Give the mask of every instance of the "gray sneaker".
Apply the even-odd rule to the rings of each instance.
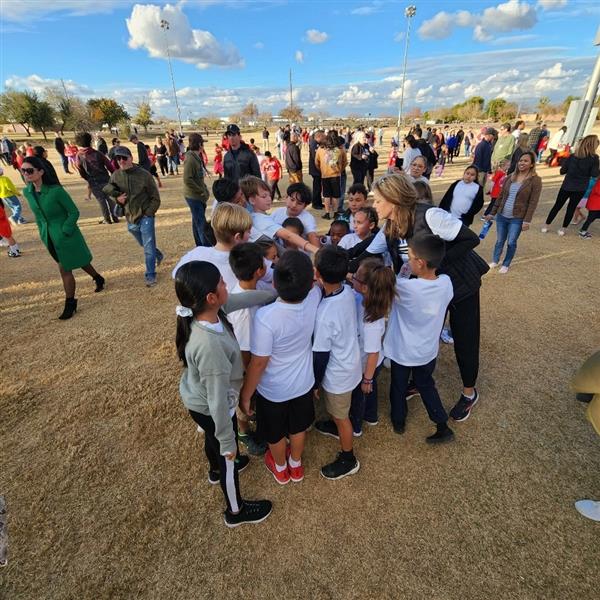
[[[157,285],[157,281],[154,277],[153,279],[146,279],[146,287],[153,287]]]

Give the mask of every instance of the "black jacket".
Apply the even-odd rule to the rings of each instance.
[[[151,163],[146,150],[144,143],[138,140],[137,145],[138,157],[138,165],[147,171],[150,171]]]
[[[560,173],[566,175],[561,186],[565,191],[586,191],[590,178],[599,176],[599,157],[596,155],[581,158],[571,155],[563,162],[560,169]]]
[[[302,165],[300,149],[297,144],[290,141],[287,145],[285,160],[287,170],[291,173],[295,172],[302,171]]]
[[[317,150],[319,145],[312,136],[309,142],[309,174],[313,177],[320,177],[322,172],[316,167],[315,160]]]
[[[483,189],[481,185],[478,184],[478,190],[470,209],[465,213],[462,214],[460,218],[464,225],[469,226],[472,224],[475,216],[482,208],[484,202]],[[440,202],[439,207],[449,212],[451,207],[454,191],[460,180],[458,180],[451,184]]]
[[[54,145],[56,150],[61,156],[65,154],[65,146],[64,142],[61,137],[57,137],[54,141]]]
[[[361,158],[363,156],[364,146],[358,142],[352,146],[351,153],[350,167],[352,171],[362,171],[366,172],[368,168],[368,161]]]
[[[225,153],[223,161],[224,173],[225,177],[232,179],[237,182],[243,177],[247,175],[251,175],[261,178],[261,173],[257,157],[247,144],[241,142],[240,148],[236,151],[230,150]]]

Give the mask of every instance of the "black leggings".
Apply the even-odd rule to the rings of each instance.
[[[204,432],[204,447],[211,471],[219,472],[220,478],[220,485],[224,495],[227,504],[227,508],[229,512],[237,513],[241,508],[242,502],[239,486],[238,469],[235,461],[228,461],[221,455],[219,442],[215,436],[215,424],[212,417],[193,411],[189,410],[190,415],[195,422],[203,428]],[[236,438],[236,447],[237,445],[237,420],[235,414],[232,418],[232,425]],[[236,454],[239,455],[239,448]]]
[[[464,388],[474,387],[477,381],[479,365],[480,331],[480,300],[479,289],[476,293],[456,303],[452,302],[449,307],[449,316],[454,344],[455,354]]]
[[[271,182],[271,199],[273,200],[275,196],[275,193],[277,193],[278,197],[280,200],[282,196],[280,190],[278,186],[278,180]]]
[[[594,220],[600,218],[600,210],[590,210],[588,213],[587,219],[586,220],[581,228],[581,232],[586,232],[591,224]]]
[[[575,212],[578,203],[580,202],[584,195],[585,191],[568,191],[561,188],[558,193],[555,203],[550,212],[546,220],[546,225],[550,225],[559,212],[567,201],[568,199],[568,203],[562,227],[566,229],[571,222]]]

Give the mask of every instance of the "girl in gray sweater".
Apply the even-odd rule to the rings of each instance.
[[[232,311],[252,305],[261,304],[273,299],[272,293],[258,291],[234,295],[229,302],[227,288],[217,267],[205,261],[191,261],[178,269],[175,282],[175,290],[180,304],[177,308],[177,323],[176,344],[179,357],[185,368],[179,385],[183,403],[194,420],[205,431],[205,452],[210,465],[209,482],[213,484],[220,483],[227,505],[224,515],[225,524],[230,528],[246,523],[258,523],[267,518],[273,508],[269,500],[250,501],[241,499],[239,487],[238,472],[248,464],[248,458],[239,455],[236,440],[237,424],[235,411],[243,378],[243,367],[240,349],[224,311],[224,307]]]

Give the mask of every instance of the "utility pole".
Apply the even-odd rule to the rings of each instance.
[[[290,99],[290,108],[293,108],[293,96],[292,77],[292,70],[290,67],[289,72],[289,79]]]
[[[406,76],[407,60],[409,44],[409,40],[411,19],[416,15],[416,6],[412,5],[406,7],[404,14],[407,20],[407,26],[405,40],[405,45],[403,66],[403,70],[401,92],[400,102],[397,126],[397,133],[396,140],[399,146],[400,142],[400,131],[403,114],[403,110],[405,86]]]
[[[168,37],[167,36],[167,32],[170,28],[170,25],[168,21],[164,19],[161,19],[160,26],[163,30],[164,34],[169,67],[174,97],[178,118],[181,134],[183,131],[181,118],[181,114],[178,102],[173,72],[170,54]]]

